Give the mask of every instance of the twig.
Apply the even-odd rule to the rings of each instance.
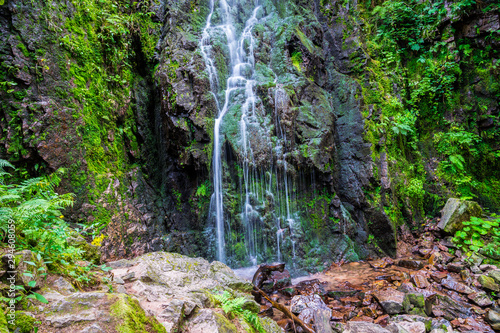
[[[273,307],[282,312],[296,323],[303,328],[306,333],[315,333],[314,331],[301,320],[296,316],[285,306],[272,300],[267,294],[260,289],[258,287],[254,286],[254,290],[255,290],[261,294],[265,299],[271,303]]]

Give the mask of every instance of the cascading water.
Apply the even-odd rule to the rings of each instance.
[[[256,43],[253,34],[253,28],[259,21],[259,13],[263,11],[262,7],[256,2],[249,18],[239,33],[238,26],[237,0],[219,0],[219,8],[215,8],[215,1],[211,0],[209,13],[199,46],[206,65],[212,93],[215,99],[217,111],[214,127],[212,171],[214,191],[211,200],[209,217],[215,219],[217,247],[217,259],[227,263],[227,250],[226,245],[229,233],[229,219],[225,218],[223,172],[222,150],[225,139],[223,132],[228,123],[224,118],[232,108],[239,107],[240,114],[238,124],[239,136],[237,141],[241,171],[241,221],[244,227],[244,239],[247,262],[256,264],[267,246],[261,233],[263,201],[267,200],[276,201],[276,206],[274,214],[276,223],[276,241],[277,251],[275,259],[282,260],[283,255],[279,245],[283,245],[284,232],[288,228],[293,250],[292,258],[295,258],[295,244],[293,234],[295,218],[291,204],[292,187],[288,179],[286,157],[286,137],[279,123],[278,110],[275,110],[276,119],[270,121],[275,123],[277,140],[274,149],[271,144],[271,124],[265,124],[255,108],[261,102],[256,93],[255,64],[254,51]],[[225,54],[229,68],[225,88],[221,87],[214,47],[215,36],[219,37],[221,32],[225,38],[227,50]],[[255,162],[253,144],[256,139],[255,133],[267,139],[268,150],[272,156],[265,170]],[[276,99],[275,104],[282,107],[288,97],[282,87],[275,90]],[[217,17],[218,25],[211,24],[213,17]]]
[[[229,108],[232,93],[244,87],[246,100],[243,105],[242,126],[242,133],[246,133],[244,128],[245,124],[244,118],[247,112],[254,112],[255,104],[255,97],[253,89],[254,82],[251,78],[254,65],[252,27],[257,22],[256,15],[260,7],[256,6],[251,17],[247,22],[244,30],[237,41],[236,36],[236,30],[229,11],[229,4],[224,0],[220,1],[223,24],[212,27],[211,21],[214,10],[214,0],[210,0],[210,11],[200,44],[200,48],[206,64],[212,91],[218,108],[218,115],[215,121],[214,130],[214,147],[213,154],[214,192],[212,200],[214,200],[217,236],[217,252],[218,260],[225,262],[224,219],[222,181],[221,143],[220,133],[222,121]],[[210,29],[222,29],[226,36],[232,70],[227,82],[222,109],[217,97],[219,88],[217,72],[213,60],[210,56]],[[255,252],[255,241],[251,231],[248,235],[249,248],[250,253]],[[245,210],[248,214],[248,167],[246,169],[245,185],[246,201]],[[243,143],[245,155],[247,154],[247,140],[243,134]],[[246,41],[250,41],[250,49],[247,53],[245,46]],[[244,163],[248,166],[248,159]]]

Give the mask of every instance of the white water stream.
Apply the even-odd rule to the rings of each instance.
[[[245,229],[244,234],[247,258],[253,265],[257,264],[259,252],[267,247],[260,229],[263,224],[263,218],[258,211],[258,202],[264,203],[266,196],[276,200],[276,244],[277,248],[276,259],[280,261],[284,258],[281,250],[284,240],[284,233],[287,228],[293,248],[291,257],[295,258],[295,242],[292,236],[295,220],[290,204],[292,191],[288,178],[285,156],[286,137],[279,121],[278,107],[283,108],[288,99],[286,92],[281,88],[275,89],[275,116],[276,134],[278,139],[274,148],[277,166],[273,166],[273,158],[270,162],[271,166],[268,171],[260,169],[255,165],[251,141],[255,139],[256,128],[265,128],[258,134],[266,136],[270,144],[270,129],[262,125],[261,118],[256,113],[256,107],[260,102],[255,91],[255,64],[254,51],[256,44],[253,34],[253,28],[259,21],[263,10],[256,0],[252,13],[242,28],[238,31],[238,10],[238,0],[210,0],[210,10],[199,46],[205,62],[212,93],[216,101],[217,111],[214,127],[214,139],[212,168],[214,192],[211,198],[210,211],[209,215],[215,218],[217,249],[217,260],[227,262],[226,238],[229,233],[229,220],[224,211],[224,198],[222,148],[225,140],[223,136],[224,128],[224,118],[230,109],[236,105],[241,106],[241,116],[238,123],[239,133],[238,149],[241,157],[240,164],[242,170],[241,185],[241,219]],[[214,46],[215,39],[220,37],[225,36],[229,69],[225,89],[222,88],[217,68]],[[218,24],[213,24],[212,20],[217,20]],[[218,2],[218,9],[214,6]]]

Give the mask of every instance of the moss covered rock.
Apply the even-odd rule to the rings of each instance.
[[[477,217],[481,217],[482,213],[482,210],[478,203],[471,201],[462,200],[454,198],[449,198],[445,206],[442,211],[442,216],[441,220],[438,225],[438,228],[446,233],[450,234],[454,234],[457,230],[461,230],[463,226],[462,222],[469,221],[472,216]]]
[[[97,330],[104,331],[116,331],[120,333],[139,332],[145,332],[166,333],[165,328],[153,316],[147,315],[144,309],[140,306],[138,301],[130,296],[125,294],[114,294],[102,292],[78,292],[65,296],[53,290],[45,289],[43,293],[49,302],[48,304],[44,305],[39,318],[41,322],[41,326],[48,331],[52,332],[71,333],[75,332],[76,327],[86,329],[91,333]]]
[[[151,332],[166,333],[165,328],[153,317],[148,317],[144,311],[140,306],[138,301],[127,295],[120,295],[116,296],[107,296],[115,301],[113,305],[111,305],[111,315],[118,323],[115,329],[120,333]]]
[[[15,329],[19,329],[18,333],[29,333],[33,332],[33,327],[34,329],[36,320],[32,314],[29,314],[21,311],[17,311],[16,310],[15,315],[14,325],[8,324],[8,326],[11,332],[13,332],[17,330]],[[0,332],[2,332],[1,330],[0,328]]]

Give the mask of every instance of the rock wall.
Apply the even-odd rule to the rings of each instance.
[[[328,260],[353,260],[383,253],[395,255],[397,226],[410,223],[414,228],[427,215],[433,216],[444,202],[442,198],[450,195],[477,196],[480,202],[494,208],[499,187],[497,173],[487,173],[498,165],[498,86],[495,50],[498,43],[498,10],[474,8],[466,13],[447,14],[435,25],[438,32],[421,43],[427,47],[444,42],[457,63],[484,47],[489,53],[472,66],[462,65],[460,76],[453,81],[457,103],[447,105],[441,116],[446,127],[430,126],[426,116],[402,118],[403,110],[414,108],[411,89],[424,84],[421,71],[417,71],[419,53],[397,53],[396,70],[384,66],[389,63],[376,33],[387,19],[373,8],[385,8],[387,3],[264,0],[258,24],[254,28],[259,125],[254,128],[255,183],[263,184],[266,167],[282,175],[285,160],[293,194],[290,202],[300,221],[292,235],[285,235],[280,249],[289,260],[296,245],[298,266],[317,271]],[[0,86],[0,158],[7,158],[26,173],[16,175],[20,178],[48,173],[64,166],[68,175],[60,190],[75,192],[79,200],[68,214],[72,222],[87,224],[96,234],[104,233],[103,260],[110,260],[162,249],[173,252],[215,258],[214,222],[208,216],[212,191],[211,168],[215,106],[199,45],[202,29],[209,11],[208,1],[196,0],[126,3],[60,0],[49,4],[7,0],[0,8]],[[232,266],[249,265],[243,240],[241,178],[242,153],[237,141],[240,111],[236,108],[226,116],[224,155],[226,210],[232,225],[230,257]],[[277,234],[275,200],[266,196],[261,203],[263,260],[276,260]],[[219,78],[228,77],[226,51],[223,37],[213,43]],[[253,8],[241,1],[237,25],[241,28]],[[277,141],[286,136],[283,161],[272,154]],[[447,140],[459,148],[474,145],[467,153],[442,147]],[[476,135],[457,142],[456,127]],[[421,97],[421,106],[439,104]],[[472,166],[484,160],[493,168]],[[472,161],[455,163],[457,154]],[[451,173],[447,172],[462,165],[463,169]]]

